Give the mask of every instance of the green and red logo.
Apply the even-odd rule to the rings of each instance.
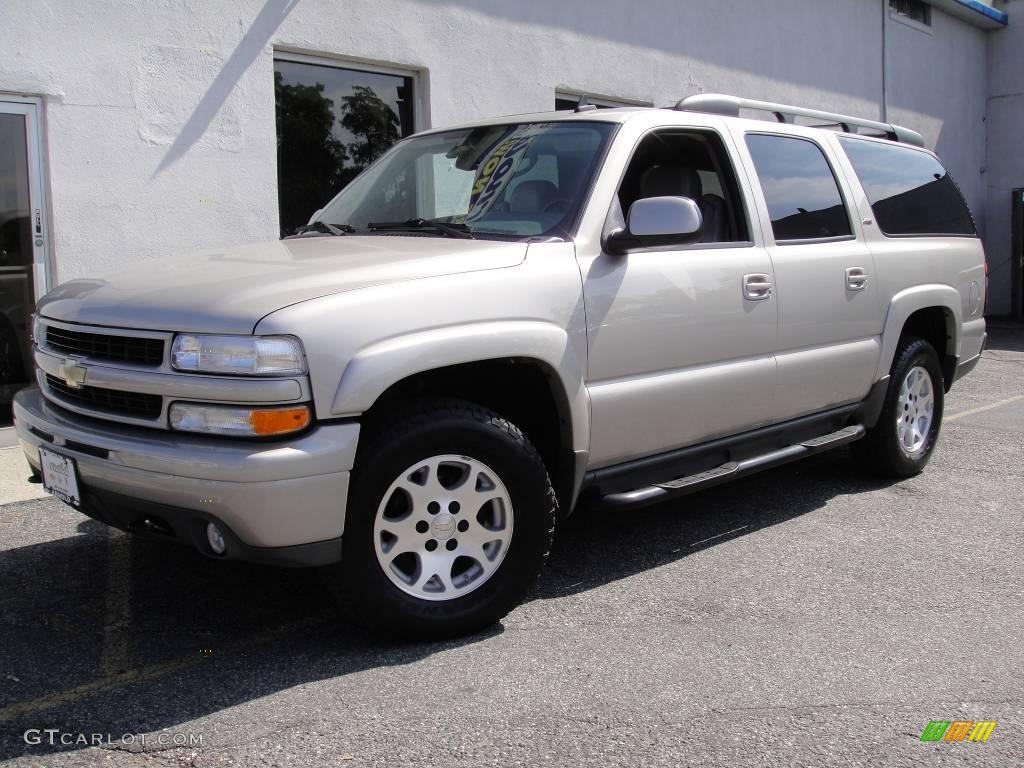
[[[919,740],[930,742],[944,741],[948,742],[959,741],[987,742],[998,721],[930,721]]]

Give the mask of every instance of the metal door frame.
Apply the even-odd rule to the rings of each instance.
[[[1011,221],[1012,227],[1010,263],[1011,301],[1010,311],[1013,318],[1021,319],[1024,312],[1024,188],[1017,188],[1012,191],[1011,208]]]
[[[43,115],[43,99],[38,97],[0,93],[0,113],[24,115],[25,121],[25,133],[29,194],[29,203],[33,246],[32,273],[34,300],[38,301],[49,289],[53,283],[54,269],[51,257],[49,219],[44,168],[42,119]],[[0,427],[0,448],[18,445],[14,427]]]
[[[34,298],[40,299],[51,287],[54,270],[50,256],[48,216],[42,146],[42,99],[37,97],[0,94],[0,113],[20,114],[25,117],[27,159],[33,250],[33,276]]]

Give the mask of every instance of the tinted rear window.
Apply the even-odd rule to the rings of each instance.
[[[895,144],[867,141],[841,136],[841,142],[865,190],[878,225],[885,234],[893,236],[924,235],[945,235],[972,236],[977,233],[972,217],[957,186],[938,160],[928,153]]]
[[[775,241],[788,241],[852,236],[849,219],[835,177],[821,149],[814,142],[800,138],[773,135],[749,134],[746,141],[756,169],[769,211]]]

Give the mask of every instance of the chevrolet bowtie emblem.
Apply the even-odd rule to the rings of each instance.
[[[72,359],[68,359],[59,365],[58,373],[68,387],[75,389],[80,389],[84,384],[87,371],[86,367],[78,365],[76,361]]]

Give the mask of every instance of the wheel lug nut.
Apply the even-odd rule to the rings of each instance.
[[[454,539],[449,539],[446,543],[446,547],[448,551],[454,551],[457,547],[457,540],[453,538]]]
[[[463,519],[464,520],[460,520],[457,526],[459,532],[464,532],[468,530],[469,524],[467,520]]]
[[[433,539],[429,539],[425,544],[426,551],[432,552],[436,549],[438,545],[437,541]]]
[[[427,506],[428,512],[433,515],[438,513],[440,511],[440,507],[439,503],[435,501],[431,501]]]
[[[460,510],[460,504],[456,501],[452,501],[449,505],[449,512],[452,514],[457,514]]]
[[[429,529],[429,525],[426,521],[422,521],[417,522],[416,527],[416,531],[421,534],[426,533]]]

